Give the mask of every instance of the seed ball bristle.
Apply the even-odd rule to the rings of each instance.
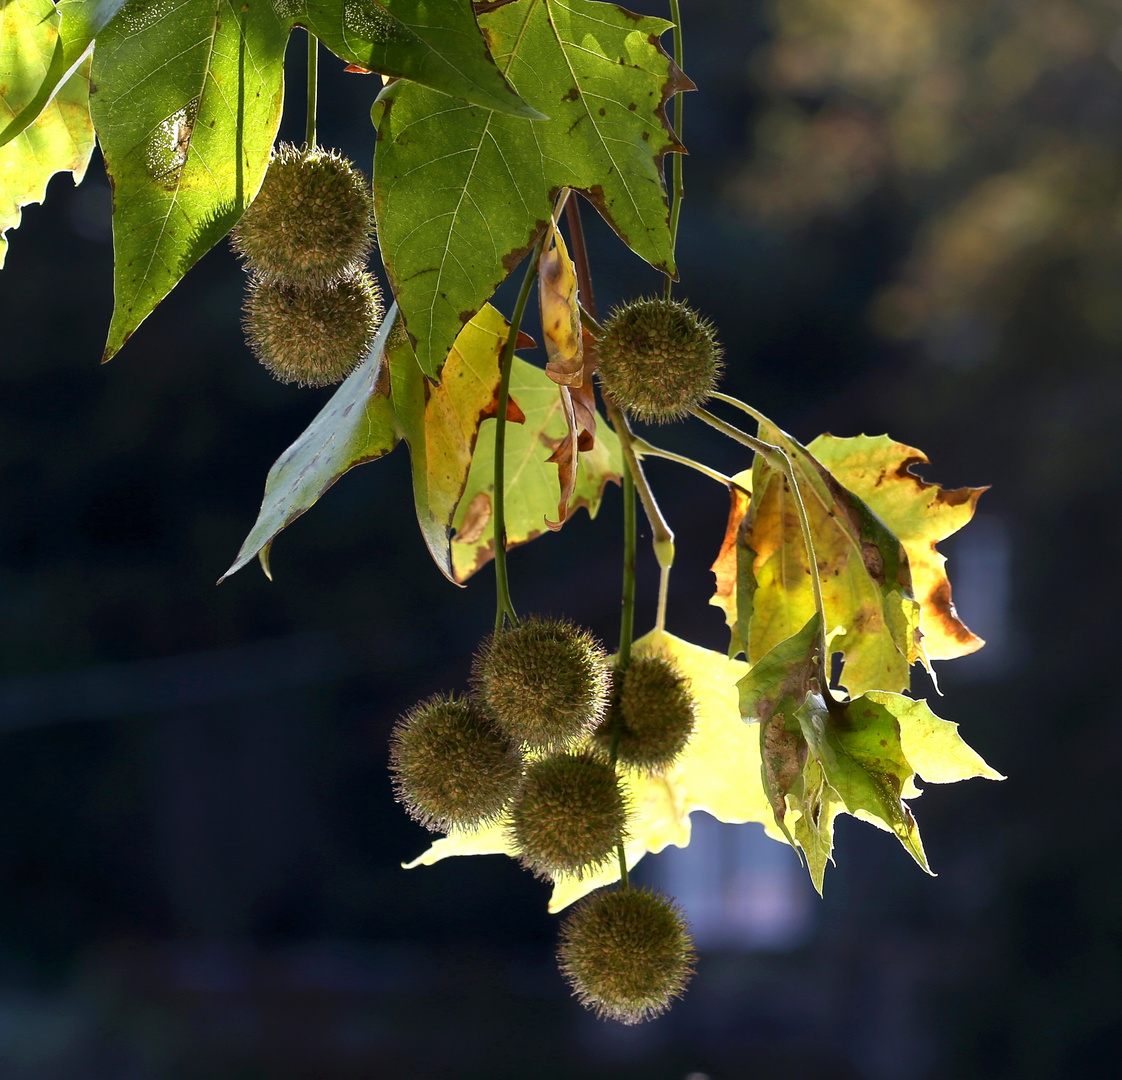
[[[624,671],[614,676],[612,701],[605,719],[595,732],[596,745],[604,752],[609,751],[614,730],[619,732],[616,747],[617,759],[625,764],[650,772],[662,772],[674,762],[686,747],[695,725],[695,706],[687,681],[669,660],[660,656],[645,656],[632,659]]]
[[[317,387],[341,382],[365,356],[374,339],[383,314],[378,283],[365,271],[354,271],[334,284],[312,288],[301,288],[251,277],[246,298],[244,324],[248,341],[256,357],[279,381]]]
[[[472,828],[495,821],[517,791],[522,773],[522,756],[497,729],[480,704],[472,699],[438,696],[421,703],[399,720],[391,737],[391,771],[397,797],[412,818],[431,829],[445,831]]]
[[[627,816],[627,807],[615,770],[610,764],[585,754],[564,754],[531,763],[525,773],[521,789],[510,809],[510,835],[524,865],[543,878],[565,873],[580,877],[600,866],[615,855],[616,846],[623,840]]]
[[[682,418],[691,409],[701,404],[714,390],[722,369],[722,350],[716,339],[714,325],[682,302],[658,298],[636,300],[613,311],[605,323],[598,345],[599,373],[605,390],[623,407],[644,421],[667,422]]]
[[[529,618],[513,629],[487,639],[475,660],[473,682],[502,729],[514,740],[535,751],[549,752],[560,748],[589,733],[603,715],[611,679],[605,653],[590,633],[564,620]]]
[[[693,971],[694,948],[681,912],[671,900],[657,893],[629,888],[597,893],[581,903],[563,925],[558,956],[561,970],[583,1004],[599,1016],[632,1025],[664,1013],[673,999],[680,996]]]
[[[282,144],[275,149],[259,193],[232,234],[233,245],[260,277],[293,285],[320,286],[334,281],[362,262],[371,248],[373,228],[372,201],[365,177],[336,151]]]

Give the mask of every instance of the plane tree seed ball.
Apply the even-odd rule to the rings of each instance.
[[[695,705],[687,681],[665,657],[647,656],[632,659],[624,672],[615,674],[612,707],[595,734],[596,745],[606,753],[610,748],[614,729],[619,731],[616,746],[617,759],[622,763],[650,772],[661,772],[671,765],[685,749],[695,725]]]
[[[577,907],[562,928],[558,957],[561,969],[582,1003],[603,1018],[610,1018],[626,1024],[635,1024],[663,1013],[674,998],[680,996],[692,973],[695,952],[683,916],[675,904],[661,894],[628,888],[595,893]]]
[[[522,772],[522,756],[498,730],[480,704],[469,698],[437,696],[415,707],[398,722],[391,737],[391,771],[398,800],[402,802],[410,816],[430,829],[446,831],[472,828],[495,821],[518,790]]]
[[[283,144],[275,150],[260,190],[233,233],[234,247],[261,277],[293,285],[316,286],[334,281],[365,260],[371,246],[373,230],[372,201],[365,177],[337,152]]]
[[[342,381],[365,356],[373,341],[382,318],[380,291],[374,279],[365,271],[355,271],[331,285],[311,288],[296,287],[254,277],[250,281],[244,309],[244,324],[248,342],[259,361],[281,382],[324,387]]]
[[[564,620],[529,618],[515,628],[487,639],[474,664],[473,679],[479,693],[505,733],[531,750],[547,752],[560,748],[587,734],[603,716],[610,682],[610,672],[604,651],[590,633]]]
[[[583,876],[615,856],[616,847],[623,839],[627,815],[627,806],[614,768],[606,762],[584,754],[564,754],[531,763],[526,770],[521,789],[510,809],[510,834],[522,862],[538,876],[551,877],[562,873]]]
[[[681,418],[712,394],[722,369],[722,350],[716,339],[713,324],[679,301],[654,298],[637,300],[615,310],[606,321],[598,343],[599,373],[604,388],[618,404],[644,421],[667,422]]]

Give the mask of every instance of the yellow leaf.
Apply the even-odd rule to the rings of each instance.
[[[823,434],[807,447],[843,486],[864,500],[903,543],[911,571],[914,596],[920,605],[920,627],[924,652],[929,660],[950,659],[974,652],[985,643],[961,622],[953,604],[943,555],[936,550],[936,544],[965,526],[973,516],[978,498],[987,488],[944,489],[917,477],[910,466],[929,462],[925,453],[884,436],[843,438]]]
[[[551,221],[539,263],[539,299],[543,337],[548,359],[546,371],[550,378],[560,386],[582,387],[584,374],[583,341],[575,270],[563,239]]]

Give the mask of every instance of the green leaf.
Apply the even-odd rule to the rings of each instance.
[[[663,655],[671,658],[688,680],[697,705],[695,730],[683,755],[664,775],[654,776],[628,771],[621,778],[631,808],[625,854],[630,869],[647,853],[657,853],[670,845],[688,847],[691,835],[690,814],[701,810],[727,823],[761,823],[773,838],[781,840],[761,785],[759,744],[750,728],[740,722],[737,700],[737,683],[747,671],[747,665],[664,632],[654,631],[633,643],[633,655]],[[504,821],[486,828],[449,835],[436,841],[406,868],[431,864],[456,855],[515,854]],[[555,882],[548,910],[555,913],[597,888],[619,880],[619,867],[614,861],[602,871],[579,879],[561,875]]]
[[[58,16],[50,0],[7,0],[0,8],[0,120],[5,138],[0,139],[0,268],[4,263],[7,247],[5,232],[20,225],[22,206],[43,201],[50,177],[61,170],[73,173],[75,185],[82,181],[94,146],[94,131],[89,112],[89,62],[82,61],[48,103],[36,104],[36,96],[59,51]]]
[[[548,531],[547,520],[557,514],[559,485],[557,466],[548,461],[553,450],[569,435],[559,388],[541,368],[515,357],[511,375],[510,393],[526,418],[521,425],[508,425],[506,436],[506,491],[505,512],[508,549],[527,542]],[[457,532],[451,543],[451,577],[462,583],[494,556],[494,530],[491,518],[494,468],[494,420],[483,421],[466,483],[452,522]],[[622,458],[617,435],[602,422],[598,424],[595,445],[590,451],[580,453],[574,492],[569,505],[569,515],[584,506],[594,518],[598,512],[606,483],[622,481]]]
[[[397,315],[396,304],[388,312],[366,358],[343,383],[300,437],[285,451],[269,471],[260,513],[233,563],[219,581],[224,581],[258,554],[268,575],[267,550],[278,533],[317,502],[338,478],[354,466],[386,455],[397,445],[399,434],[396,417],[390,400],[388,380],[384,376],[383,361]]]
[[[27,128],[54,100],[59,88],[71,80],[86,59],[94,37],[113,17],[126,0],[65,0],[57,5],[31,0],[4,0],[4,5],[12,8],[12,18],[20,7],[37,12],[36,22],[56,28],[58,32],[49,51],[25,50],[26,42],[21,43],[20,51],[23,61],[37,56],[46,62],[46,68],[40,71],[36,61],[34,73],[23,70],[20,80],[33,73],[34,83],[21,98],[19,109],[12,108],[14,114],[0,130],[0,147],[4,146]],[[11,43],[10,28],[5,27],[3,38]]]
[[[376,102],[371,114],[379,133],[373,187],[382,254],[423,372],[436,375],[460,327],[472,317],[533,245],[551,215],[554,197],[564,186],[583,192],[635,252],[659,269],[674,272],[662,160],[667,152],[681,149],[667,126],[664,105],[673,92],[691,87],[656,42],[669,24],[589,0],[515,0],[479,16],[498,66],[525,101],[550,118],[532,123],[460,103],[409,82],[390,84]]]
[[[470,0],[435,3],[430,0],[297,0],[274,0],[275,6],[295,23],[305,26],[339,57],[373,72],[404,78],[481,106],[524,118],[542,118],[540,114],[521,100],[496,67],[478,27]]]
[[[816,614],[797,634],[773,647],[740,682],[740,710],[745,719],[759,721],[763,783],[778,827],[804,852],[814,885],[821,893],[826,863],[832,858],[834,820],[839,813],[848,813],[894,833],[920,866],[930,873],[915,817],[905,800],[921,794],[914,781],[917,775],[932,783],[949,783],[977,776],[1002,779],[958,734],[958,726],[936,717],[925,702],[888,692],[871,691],[853,700],[840,701],[824,696],[815,676],[819,668],[820,624]]]
[[[98,37],[93,66],[91,106],[100,142],[114,187],[115,306],[105,353],[108,360],[189,268],[234,226],[263,180],[281,114],[283,57],[289,29],[266,0],[181,0],[177,3],[128,4]]]
[[[936,544],[966,525],[974,515],[977,500],[986,488],[945,489],[921,479],[910,470],[929,461],[923,452],[885,436],[842,438],[822,434],[807,448],[845,488],[859,496],[899,539],[907,553],[914,594],[920,605],[919,622],[924,653],[929,660],[950,659],[974,652],[985,644],[960,621],[951,598],[951,586],[945,570],[945,557],[937,551]]]
[[[909,665],[924,658],[918,635],[919,609],[913,598],[907,555],[901,543],[864,502],[841,485],[802,445],[777,428],[761,423],[758,437],[785,450],[792,463],[809,519],[823,592],[828,630],[844,630],[833,646],[844,654],[843,683],[854,696],[868,689],[903,690],[909,685]],[[806,551],[794,500],[784,477],[758,456],[754,462],[750,504],[737,534],[736,608],[739,639],[747,648],[747,658],[754,664],[774,646],[798,633],[814,613],[814,600]]]

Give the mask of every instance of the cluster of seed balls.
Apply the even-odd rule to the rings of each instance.
[[[374,241],[371,195],[365,177],[336,152],[313,147],[282,144],[275,149],[259,193],[232,234],[233,245],[250,269],[244,324],[249,344],[259,360],[279,381],[324,387],[344,379],[369,350],[383,315],[379,287],[363,265]]]
[[[540,877],[586,876],[612,860],[626,837],[628,809],[616,767],[663,773],[684,750],[694,727],[694,704],[685,680],[664,657],[636,657],[623,669],[613,671],[602,648],[588,632],[564,620],[532,618],[485,641],[474,662],[471,695],[437,696],[419,704],[397,723],[391,741],[391,767],[397,796],[412,817],[431,829],[452,833],[504,821],[521,862]],[[680,910],[665,896],[641,889],[600,890],[580,904],[562,927],[560,966],[581,1001],[601,1015],[632,1024],[662,1012],[682,990],[692,970],[693,948]]]

